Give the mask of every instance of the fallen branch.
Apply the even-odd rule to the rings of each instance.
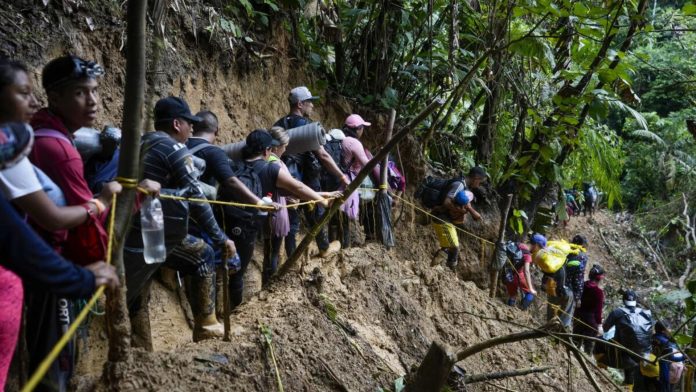
[[[554,368],[551,366],[546,366],[542,367],[534,367],[522,369],[483,374],[469,375],[464,376],[464,384],[470,384],[481,382],[495,380],[506,378],[521,376],[536,373],[540,373],[545,372]]]
[[[637,235],[643,240],[651,254],[655,260],[656,264],[658,264],[662,273],[663,273],[668,281],[671,281],[670,277],[665,267],[663,259],[651,245],[647,238],[641,233],[637,231]]]
[[[691,274],[692,264],[691,260],[686,260],[687,265],[685,270],[682,276],[679,278],[678,282],[678,286],[681,290],[685,287],[685,283],[688,278]]]

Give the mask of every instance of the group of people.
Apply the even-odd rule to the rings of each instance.
[[[679,381],[683,372],[685,357],[670,334],[665,321],[655,322],[650,311],[637,306],[637,296],[633,290],[623,291],[623,305],[613,311],[604,319],[605,294],[602,287],[606,272],[601,265],[594,263],[586,275],[588,241],[582,235],[576,235],[566,247],[557,241],[547,241],[546,236],[536,233],[531,236],[529,244],[511,242],[505,243],[504,250],[508,259],[502,275],[508,294],[507,304],[514,307],[521,297],[520,308],[527,310],[537,295],[531,270],[532,263],[542,271],[541,289],[547,293],[547,320],[558,317],[562,325],[576,336],[575,341],[582,350],[594,356],[601,366],[624,369],[624,383],[635,391],[671,392]],[[554,266],[550,259],[557,257],[562,259]]]
[[[213,144],[220,129],[217,114],[205,109],[193,115],[187,102],[177,97],[162,97],[154,107],[154,131],[143,135],[141,145],[141,167],[136,206],[140,206],[146,197],[162,196],[166,257],[163,263],[147,263],[139,209],[135,207],[124,249],[128,307],[133,319],[147,309],[148,292],[153,276],[162,266],[174,271],[186,282],[186,294],[194,316],[193,341],[222,336],[224,327],[218,320],[226,312],[219,299],[221,271],[228,271],[230,309],[242,303],[244,277],[260,234],[264,240],[263,280],[266,284],[278,267],[282,245],[288,258],[294,253],[302,215],[309,226],[321,220],[329,203],[337,199],[372,157],[359,140],[371,124],[355,113],[348,116],[340,129],[333,129],[325,137],[334,143],[294,155],[285,153],[290,141],[288,130],[310,124],[316,98],[305,86],[292,89],[288,96],[290,111],[268,129],[255,129],[247,135],[241,159],[231,160],[222,148]],[[73,319],[73,299],[89,297],[101,284],[115,289],[120,284],[112,266],[105,264],[107,240],[106,220],[113,197],[122,191],[122,185],[115,180],[119,149],[104,148],[96,163],[82,156],[76,136],[79,129],[93,126],[99,109],[99,79],[106,71],[98,64],[69,54],[52,60],[42,70],[41,82],[49,103],[40,109],[25,64],[7,59],[0,60],[0,219],[0,236],[5,252],[0,269],[0,299],[4,311],[0,318],[0,389],[4,386],[11,359],[18,341],[23,307],[26,307],[26,350],[29,360],[28,371],[33,372]],[[321,258],[351,243],[350,222],[368,214],[369,204],[350,195],[344,202],[333,234],[326,227],[315,237]],[[38,390],[65,390],[73,368],[74,346],[68,345],[40,385]],[[392,192],[402,192],[405,185],[397,169],[390,164],[397,181],[390,181]],[[366,236],[375,237],[374,225],[364,218]],[[213,205],[200,201],[206,199],[234,203]],[[376,182],[380,178],[377,166],[370,177]],[[310,201],[298,208],[292,206],[299,201]]]
[[[566,210],[568,217],[575,216],[580,216],[581,212],[585,216],[590,215],[588,216],[592,217],[597,206],[599,194],[595,186],[592,183],[584,182],[582,191],[576,188],[564,190]]]

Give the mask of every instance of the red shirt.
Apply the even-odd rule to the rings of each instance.
[[[602,324],[602,314],[604,303],[604,292],[599,286],[597,282],[590,280],[584,282],[584,287],[580,306],[577,311],[584,321],[596,328],[597,326]]]
[[[68,206],[81,205],[92,199],[93,195],[84,177],[84,165],[80,154],[72,144],[54,137],[37,137],[29,157],[33,164],[45,172],[60,188],[63,192]],[[36,130],[43,129],[56,130],[66,135],[71,141],[73,137],[59,117],[44,108],[35,114],[31,122],[32,127]],[[49,240],[52,245],[56,246],[65,241],[67,237],[67,230],[58,230],[54,232],[48,232],[39,229],[43,237]]]

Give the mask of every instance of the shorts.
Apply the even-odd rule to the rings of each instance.
[[[459,246],[458,236],[454,225],[450,223],[433,223],[432,225],[436,235],[438,238],[440,247],[445,248],[458,248]]]

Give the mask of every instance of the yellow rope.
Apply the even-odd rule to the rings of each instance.
[[[96,305],[97,301],[105,291],[105,286],[100,286],[93,295],[82,310],[75,319],[66,332],[59,340],[54,347],[39,365],[37,369],[22,389],[21,392],[31,392],[36,388],[60,353],[73,337],[79,327],[86,318],[92,308]],[[113,244],[115,211],[116,201],[117,196],[115,193],[112,198],[111,207],[111,213],[109,223],[108,241],[107,246],[106,261],[107,265],[111,263],[111,252]]]
[[[178,200],[201,203],[213,204],[231,206],[253,208],[272,211],[276,208],[272,206],[251,204],[234,202],[193,198],[171,195],[161,194],[158,196],[163,199],[167,199]],[[343,196],[337,196],[335,197],[325,198],[321,200],[312,200],[283,206],[280,208],[293,208],[304,205],[315,204],[324,200],[330,200],[339,199]]]

